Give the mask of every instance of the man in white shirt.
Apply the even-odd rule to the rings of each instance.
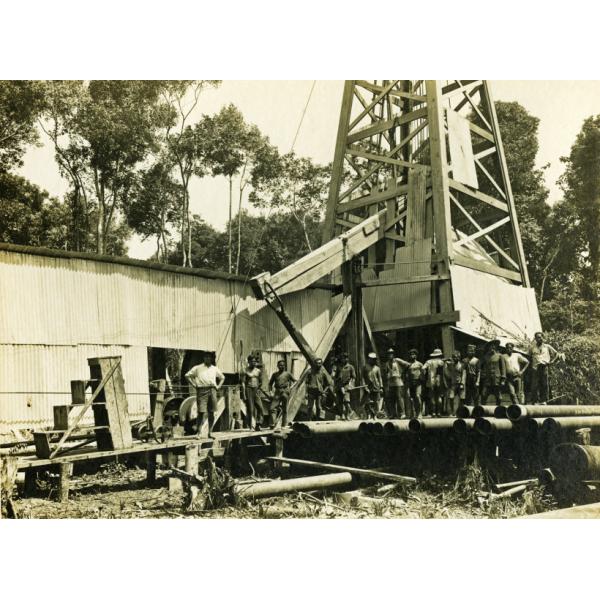
[[[511,403],[523,402],[523,375],[530,363],[524,356],[514,351],[514,345],[511,341],[506,344],[506,353],[502,356],[505,362],[506,376],[506,386],[510,397]]]
[[[549,366],[559,359],[564,360],[564,354],[560,353],[549,344],[545,343],[542,332],[537,332],[534,337],[534,341],[530,347],[532,375],[532,385],[531,394],[533,403],[547,403],[549,398],[548,372]]]
[[[203,426],[208,416],[208,433],[209,437],[214,437],[212,432],[214,425],[214,416],[217,406],[217,391],[223,385],[225,378],[222,372],[214,365],[212,365],[212,357],[210,353],[205,353],[201,364],[194,366],[185,376],[188,381],[196,390],[198,415],[197,416],[197,437],[200,438]]]

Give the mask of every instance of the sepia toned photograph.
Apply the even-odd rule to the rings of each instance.
[[[570,519],[600,516],[600,81],[486,80],[2,80],[0,86],[0,506],[2,519]]]

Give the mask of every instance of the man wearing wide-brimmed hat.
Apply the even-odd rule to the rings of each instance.
[[[410,363],[399,358],[395,357],[395,351],[391,347],[387,352],[387,359],[384,365],[384,374],[385,405],[387,416],[392,419],[403,418],[409,415],[412,411],[408,404],[405,408],[405,389],[403,376],[405,371],[410,365]]]
[[[432,416],[440,416],[442,413],[442,400],[444,393],[444,379],[443,374],[445,365],[442,351],[438,348],[433,351],[423,367],[423,371],[425,376],[425,382],[426,386],[429,391],[429,406],[426,412]]]

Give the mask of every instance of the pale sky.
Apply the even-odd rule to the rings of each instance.
[[[523,81],[492,81],[492,91],[496,100],[517,101],[540,120],[538,166],[551,163],[546,175],[546,183],[550,190],[550,202],[561,197],[555,182],[563,171],[559,158],[567,154],[585,118],[600,113],[600,81]],[[196,120],[203,113],[214,113],[227,103],[234,103],[243,113],[247,121],[256,124],[283,153],[290,150],[312,83],[311,81],[224,81],[218,89],[205,91],[198,106]],[[294,149],[298,155],[308,156],[321,163],[332,161],[337,130],[343,82],[318,80]],[[223,178],[193,180],[190,187],[192,211],[201,215],[207,222],[220,229],[224,228],[227,217],[228,186]],[[51,146],[45,145],[28,151],[22,173],[26,177],[54,195],[62,197],[67,188],[67,182],[60,177]],[[143,243],[132,239],[129,245],[129,256],[146,259],[155,251],[154,241]]]

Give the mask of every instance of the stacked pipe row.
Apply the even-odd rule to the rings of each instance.
[[[409,419],[411,420],[325,421],[312,421],[294,422],[293,431],[305,437],[346,433],[359,433],[390,436],[407,433],[419,433],[429,431],[451,430],[462,435],[472,430],[483,435],[490,435],[495,432],[506,431],[523,431],[534,433],[540,430],[554,435],[561,431],[585,428],[600,428],[600,406],[554,405],[531,405],[485,406],[463,406],[458,409],[456,417]]]

